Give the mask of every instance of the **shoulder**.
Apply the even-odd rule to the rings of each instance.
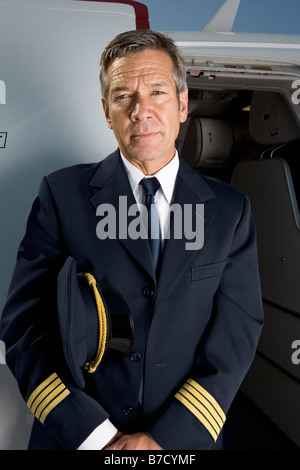
[[[232,201],[232,200],[243,201],[245,197],[243,193],[232,186],[230,184],[219,179],[203,175],[200,175],[205,181],[209,186],[217,197],[221,197],[229,200]]]
[[[46,179],[51,188],[58,189],[62,187],[66,190],[72,188],[75,190],[88,186],[93,179],[95,175],[100,173],[98,172],[104,173],[118,165],[119,161],[119,155],[117,150],[99,162],[78,164],[60,169],[51,173],[46,176]]]
[[[46,178],[50,186],[50,187],[57,188],[61,186],[65,186],[64,187],[72,185],[75,183],[80,181],[89,182],[98,168],[102,162],[95,163],[79,164],[60,169],[53,172],[47,175]]]
[[[241,192],[229,184],[219,179],[201,174],[201,172],[192,168],[189,164],[181,160],[181,173],[190,188],[201,198],[205,200],[215,199],[216,202],[220,207],[229,206],[233,208],[236,206],[243,206],[247,197]]]

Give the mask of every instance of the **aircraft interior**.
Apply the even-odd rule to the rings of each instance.
[[[221,179],[247,194],[250,200],[257,229],[257,238],[265,321],[256,356],[229,415],[229,434],[233,439],[227,448],[278,450],[297,449],[300,445],[300,439],[298,430],[300,411],[299,395],[300,367],[291,360],[293,341],[299,339],[300,309],[298,280],[300,276],[300,222],[299,218],[300,196],[299,164],[300,142],[299,107],[293,105],[291,83],[295,80],[295,76],[269,70],[217,70],[213,72],[207,68],[191,65],[189,69],[188,81],[189,91],[189,118],[181,128],[177,143],[179,152],[196,169],[203,174]],[[230,423],[234,423],[231,430]]]

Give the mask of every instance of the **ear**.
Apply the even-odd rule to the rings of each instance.
[[[179,102],[180,100],[180,122],[182,123],[186,121],[188,114],[188,89],[180,93]]]
[[[110,129],[112,129],[112,125],[108,110],[108,107],[106,102],[103,97],[102,99],[101,97],[101,100],[105,116],[107,124]]]

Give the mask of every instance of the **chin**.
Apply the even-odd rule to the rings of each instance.
[[[135,148],[131,155],[132,155],[134,159],[141,162],[144,161],[149,161],[154,160],[159,158],[159,154],[158,149],[148,148],[142,147],[144,148]]]

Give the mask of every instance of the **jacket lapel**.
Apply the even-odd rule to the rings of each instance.
[[[103,204],[109,204],[111,209],[115,211],[115,215],[116,227],[110,227],[110,236],[117,238],[132,255],[135,259],[148,273],[155,282],[155,274],[148,240],[143,238],[134,239],[128,235],[128,225],[134,221],[137,216],[128,216],[128,208],[136,203],[125,169],[118,150],[102,161],[90,182],[90,186],[94,187],[94,194],[90,199],[96,210]]]

